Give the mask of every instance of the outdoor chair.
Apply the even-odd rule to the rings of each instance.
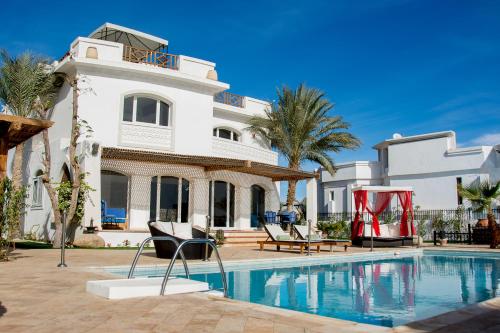
[[[317,241],[321,241],[325,245],[330,245],[330,253],[334,246],[344,246],[344,251],[347,251],[347,248],[352,245],[351,240],[343,240],[323,238],[313,230],[311,233],[311,240]],[[302,240],[308,240],[309,236],[308,227],[307,225],[294,225],[294,230],[298,238]]]
[[[151,236],[170,236],[176,239],[180,243],[186,239],[205,238],[205,232],[199,229],[195,228],[189,223],[166,222],[158,221],[149,221],[148,226],[150,230]],[[211,246],[207,246],[207,244],[188,244],[183,247],[183,252],[186,259],[204,259],[206,249],[208,248],[207,257],[209,259],[213,250]],[[157,257],[167,259],[171,259],[178,247],[173,242],[164,240],[153,240]],[[208,238],[215,242],[215,240],[210,234]]]
[[[299,246],[300,250],[300,253],[303,253],[305,248],[309,245],[309,241],[305,240],[299,240],[291,238],[289,233],[284,231],[278,224],[265,224],[264,228],[269,237],[264,241],[257,241],[260,247],[261,252],[263,250],[265,245],[276,245],[277,251],[280,251],[282,245],[285,246],[289,246],[289,249],[293,249],[294,246]],[[311,241],[311,246],[316,246],[316,251],[320,253],[320,247],[323,241]]]
[[[105,200],[101,200],[101,223],[104,224],[114,224],[116,225],[121,224],[126,222],[126,209],[124,208],[111,208],[107,207],[107,204]]]
[[[272,211],[266,211],[264,215],[265,223],[268,224],[274,224],[278,223],[277,218],[277,213]]]

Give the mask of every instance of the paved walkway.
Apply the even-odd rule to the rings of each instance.
[[[0,332],[180,332],[287,332],[389,332],[395,330],[273,308],[201,294],[178,295],[111,301],[85,293],[85,281],[106,278],[86,269],[91,266],[129,265],[135,252],[130,250],[84,250],[72,249],[67,251],[68,268],[60,269],[56,267],[59,260],[59,250],[17,250],[13,261],[0,263]],[[465,311],[461,314],[466,321],[457,323],[457,318],[446,317],[440,321],[450,325],[454,333],[486,331],[500,332],[500,304],[494,302],[485,307]],[[296,252],[259,251],[255,248],[222,248],[221,253],[224,260],[265,258],[299,256]],[[397,329],[402,332],[416,331],[421,332],[446,332],[450,330],[437,328],[436,321]],[[165,260],[159,260],[150,254],[141,259],[141,264],[165,264]],[[362,252],[368,249],[352,248],[350,252]],[[325,250],[321,255],[330,255]],[[345,253],[339,249],[336,254]]]

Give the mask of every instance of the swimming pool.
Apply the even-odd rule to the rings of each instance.
[[[500,279],[500,254],[493,253],[437,251],[426,250],[404,253],[396,257],[392,254],[372,254],[360,256],[340,256],[325,258],[298,258],[298,260],[264,261],[260,263],[225,263],[230,298],[330,317],[383,326],[392,327],[454,310],[498,296]],[[221,288],[220,275],[217,270],[200,266],[192,270],[191,279],[209,282],[212,288]],[[139,268],[137,274],[145,276],[163,276],[165,267]],[[109,270],[114,273],[125,275],[129,272],[124,269]]]

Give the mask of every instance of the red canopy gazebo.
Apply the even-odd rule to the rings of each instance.
[[[416,234],[415,228],[413,222],[413,214],[412,197],[413,191],[412,187],[378,186],[357,185],[352,188],[354,200],[355,216],[352,224],[351,239],[358,237],[362,237],[364,232],[364,221],[362,215],[366,212],[372,217],[371,229],[371,238],[374,232],[376,236],[380,236],[379,222],[378,217],[390,204],[394,195],[398,196],[398,202],[402,208],[402,212],[400,228],[400,237],[411,236]],[[370,203],[368,199],[368,193],[374,193],[374,202]]]

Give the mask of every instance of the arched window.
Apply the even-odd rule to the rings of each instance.
[[[150,220],[155,220],[171,222],[188,222],[189,200],[189,181],[185,179],[181,178],[166,176],[156,176],[151,179],[150,206]]]
[[[33,179],[32,203],[32,208],[41,208],[43,204],[43,185],[42,178],[43,172],[40,170],[38,170],[35,175]]]
[[[213,216],[212,221],[212,227],[234,227],[235,196],[235,187],[233,184],[222,181],[211,182],[209,184],[209,207],[210,215]]]
[[[236,141],[240,141],[240,135],[235,131],[230,129],[222,128],[214,128],[213,131],[213,136],[225,139]]]
[[[123,117],[123,121],[128,122],[146,123],[161,126],[170,126],[170,106],[165,102],[157,98],[142,96],[127,96],[124,98]]]

